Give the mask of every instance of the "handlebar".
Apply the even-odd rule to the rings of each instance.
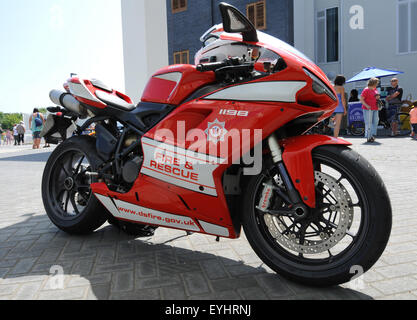
[[[243,59],[242,59],[238,57],[233,57],[225,60],[221,62],[217,62],[202,64],[197,65],[196,69],[201,72],[214,71],[215,71],[224,67],[231,66],[238,66],[244,63]]]
[[[215,71],[219,69],[228,65],[227,63],[223,62],[216,62],[212,63],[202,64],[197,65],[196,69],[200,72]]]

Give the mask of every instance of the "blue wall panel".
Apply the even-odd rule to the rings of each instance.
[[[172,13],[171,0],[167,0],[167,6],[168,31],[169,51],[169,60],[171,65],[173,62],[173,56],[174,52],[190,50],[190,63],[194,64],[194,54],[202,47],[199,39],[203,33],[213,25],[222,22],[221,16],[218,5],[223,0],[188,0],[187,10],[179,13]],[[293,9],[293,0],[265,0],[267,13],[267,29],[261,31],[267,33],[291,44],[294,42]],[[246,14],[246,5],[257,1],[250,0],[228,0],[227,3],[233,5]]]

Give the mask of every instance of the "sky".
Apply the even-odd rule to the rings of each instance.
[[[53,89],[63,90],[62,84],[69,78],[71,73],[75,73],[84,78],[96,78],[101,80],[109,86],[124,93],[123,43],[122,32],[121,7],[120,0],[0,0],[0,111],[7,113],[30,113],[35,108],[41,108],[53,105],[49,98],[49,92]]]

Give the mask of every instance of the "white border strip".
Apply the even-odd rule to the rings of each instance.
[[[199,222],[205,232],[208,234],[216,235],[224,237],[229,237],[229,230],[226,228],[216,225],[205,222],[201,220],[199,220]]]
[[[146,208],[115,199],[113,201],[108,197],[98,194],[94,194],[97,198],[111,213],[114,217],[142,223],[144,224],[157,225],[191,231],[201,232],[200,228],[198,227],[193,219],[189,217],[175,215]]]
[[[206,100],[224,100],[247,101],[256,101],[279,102],[296,103],[296,94],[308,84],[304,81],[276,81],[274,82],[259,82],[240,85],[227,88],[205,97]]]

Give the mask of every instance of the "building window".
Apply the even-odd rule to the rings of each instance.
[[[187,51],[175,52],[174,53],[174,64],[189,64],[189,50],[185,50]]]
[[[176,13],[186,11],[187,9],[187,0],[171,0],[172,9],[172,13]]]
[[[398,49],[398,53],[402,54],[406,53],[417,52],[417,0],[398,0],[397,9],[397,21],[398,43],[397,45]]]
[[[256,28],[256,29],[261,30],[266,29],[266,6],[265,1],[261,1],[247,5],[247,16],[249,20],[253,23]]]
[[[318,63],[322,63],[339,62],[339,9],[336,7],[317,12],[316,21],[316,55]]]

